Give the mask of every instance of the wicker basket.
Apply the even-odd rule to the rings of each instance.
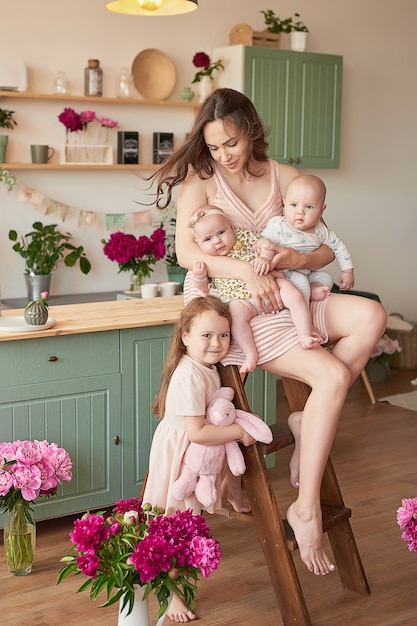
[[[389,328],[387,328],[387,333],[390,338],[396,339],[401,347],[401,351],[398,356],[390,357],[389,363],[391,368],[407,370],[417,369],[417,328],[416,324],[412,323],[414,327],[412,330],[404,330]],[[403,319],[401,315],[397,313],[392,313],[391,316],[397,317]]]

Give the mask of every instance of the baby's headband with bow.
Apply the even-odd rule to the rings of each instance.
[[[206,217],[213,215],[220,215],[226,217],[224,212],[220,209],[216,207],[203,207],[194,212],[191,217],[186,227],[193,229],[196,223],[202,220]]]

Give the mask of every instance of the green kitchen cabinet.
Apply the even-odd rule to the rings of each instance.
[[[265,124],[270,129],[269,142],[269,157],[282,163],[288,163],[300,168],[339,168],[343,57],[336,55],[320,54],[251,46],[236,45],[215,49],[214,56],[223,58],[225,71],[219,74],[218,86],[231,87],[244,93],[252,100]]]
[[[151,405],[161,385],[161,374],[166,355],[170,347],[173,325],[165,325],[145,328],[125,330],[121,331],[122,395],[122,415],[123,473],[122,477],[123,489],[123,497],[134,497],[139,495],[148,468],[149,452],[153,435],[158,422],[156,417],[152,414]]]
[[[121,384],[119,349],[119,330],[105,333],[92,333],[79,335],[6,342],[1,342],[0,361],[0,441],[45,439],[67,449],[73,464],[73,478],[58,487],[57,497],[38,498],[34,507],[36,519],[43,519],[99,507],[110,504],[120,497],[120,482],[122,451],[114,439],[121,433],[121,414],[120,410]]]

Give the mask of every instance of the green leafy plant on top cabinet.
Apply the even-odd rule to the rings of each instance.
[[[271,131],[269,138],[270,147],[269,156],[280,163],[288,163],[300,168],[339,168],[341,113],[342,77],[343,57],[335,55],[319,54],[253,46],[236,45],[216,49],[213,54],[222,58],[226,69],[219,77],[217,84],[222,87],[230,87],[241,91],[251,98],[262,118]]]

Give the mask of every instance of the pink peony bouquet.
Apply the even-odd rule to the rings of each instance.
[[[397,511],[397,522],[401,529],[402,529],[401,538],[408,543],[408,551],[417,551],[417,498],[407,498],[402,500],[402,506]]]
[[[193,83],[200,82],[202,76],[207,76],[213,79],[212,75],[214,70],[224,70],[222,59],[218,59],[216,62],[212,63],[210,57],[204,52],[197,52],[193,58],[193,65],[197,68],[202,68],[196,74],[192,82]]]
[[[23,504],[24,512],[26,519],[32,522],[31,514],[33,510],[30,504],[39,496],[51,496],[56,494],[57,486],[63,480],[71,480],[72,475],[71,471],[72,465],[69,454],[62,448],[58,447],[55,443],[50,444],[46,441],[17,441],[10,443],[0,443],[0,508],[12,514],[17,504]]]
[[[140,235],[137,239],[133,234],[126,234],[120,231],[113,233],[107,242],[102,239],[104,253],[110,260],[115,261],[119,264],[119,273],[123,271],[128,271],[132,272],[141,279],[144,277],[150,277],[153,265],[165,256],[165,230],[158,228],[149,237]]]
[[[79,591],[90,589],[90,597],[93,601],[101,591],[106,590],[107,600],[102,606],[109,606],[122,599],[123,608],[129,605],[129,614],[134,604],[134,584],[145,587],[144,599],[154,590],[160,605],[158,618],[166,612],[170,594],[175,592],[182,597],[190,610],[194,608],[194,596],[199,575],[208,578],[213,570],[217,569],[221,556],[218,542],[210,536],[210,532],[205,520],[201,515],[193,515],[191,509],[165,517],[162,510],[149,504],[142,505],[141,499],[118,500],[110,516],[105,517],[103,513],[87,513],[74,522],[74,530],[69,534],[72,546],[67,556],[61,559],[65,564],[59,572],[57,584],[70,574],[84,574],[89,580],[80,587]]]

